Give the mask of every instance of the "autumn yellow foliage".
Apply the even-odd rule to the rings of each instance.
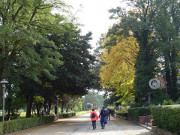
[[[134,85],[135,69],[134,67],[137,55],[139,48],[138,44],[135,38],[131,36],[132,37],[124,38],[126,37],[121,37],[120,41],[114,46],[110,47],[109,50],[105,48],[101,57],[101,60],[106,63],[105,65],[101,67],[101,71],[99,75],[101,79],[101,86],[102,86],[106,89],[115,89],[114,95],[115,94],[119,96],[120,95],[123,97],[118,101],[122,102],[123,101],[130,101],[134,96],[135,90]],[[104,42],[108,42],[108,40],[104,40]]]

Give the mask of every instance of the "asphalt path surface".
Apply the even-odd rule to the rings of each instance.
[[[72,118],[60,119],[58,121],[51,123],[47,125],[37,127],[30,129],[25,130],[14,133],[8,134],[11,135],[154,135],[153,133],[148,130],[129,121],[116,118],[112,118],[106,125],[105,129],[101,129],[100,122],[100,120],[99,119],[96,123],[96,129],[94,130],[92,129],[92,125],[89,116],[91,114],[86,114],[81,116]]]

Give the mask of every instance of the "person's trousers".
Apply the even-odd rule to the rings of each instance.
[[[92,125],[93,129],[96,129],[96,121],[92,121]]]
[[[101,121],[101,126],[103,130],[105,126],[105,125],[104,121]]]

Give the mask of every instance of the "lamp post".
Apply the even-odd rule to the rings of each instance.
[[[5,103],[5,92],[6,84],[9,82],[4,79],[0,82],[1,85],[2,83],[3,93],[3,117],[2,121],[4,122],[4,117]]]

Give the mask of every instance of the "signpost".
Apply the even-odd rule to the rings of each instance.
[[[151,89],[158,89],[160,86],[160,81],[157,79],[152,79],[149,81],[149,85]],[[148,96],[148,102],[150,105],[151,101],[151,96],[149,91]]]
[[[160,86],[160,81],[157,79],[152,79],[149,81],[149,85],[151,89],[158,89]]]

